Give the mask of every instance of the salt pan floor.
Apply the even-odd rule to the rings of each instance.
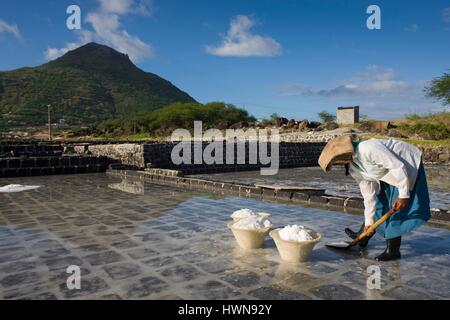
[[[446,299],[450,298],[450,277],[448,273],[450,265],[450,231],[426,227],[405,238],[402,248],[403,260],[380,264],[370,258],[384,249],[384,242],[376,238],[365,252],[353,251],[338,253],[323,247],[326,241],[344,238],[343,228],[350,226],[357,228],[362,220],[360,216],[323,210],[236,197],[224,197],[185,191],[131,180],[123,180],[102,174],[2,179],[1,184],[41,185],[39,189],[24,192],[0,194],[0,298],[7,299]],[[323,238],[312,254],[310,263],[292,264],[281,262],[272,239],[266,239],[265,248],[246,253],[238,248],[226,225],[232,212],[243,207],[272,213],[271,219],[275,225],[302,224],[321,233]],[[81,266],[81,290],[68,290],[66,284],[68,265]],[[377,290],[366,289],[367,269],[371,264],[381,267],[381,288]]]

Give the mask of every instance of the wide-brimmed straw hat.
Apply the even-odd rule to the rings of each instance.
[[[324,148],[320,156],[318,161],[319,165],[325,172],[330,170],[333,164],[344,163],[352,159],[354,152],[351,135],[345,135],[333,139],[328,142]]]

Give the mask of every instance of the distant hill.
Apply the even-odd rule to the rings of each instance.
[[[176,102],[196,102],[193,98],[173,85],[168,81],[154,74],[141,70],[132,63],[127,55],[118,52],[112,48],[94,43],[90,43],[71,51],[57,59],[46,64],[32,68],[24,68],[0,73],[0,125],[41,125],[47,122],[47,105],[52,104],[52,119],[64,119],[68,124],[79,125],[95,124],[104,119],[120,115],[126,116],[141,111],[151,111]]]

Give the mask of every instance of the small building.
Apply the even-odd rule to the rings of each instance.
[[[351,106],[349,107],[338,107],[337,110],[337,123],[340,125],[349,125],[354,124],[359,122],[359,106]]]

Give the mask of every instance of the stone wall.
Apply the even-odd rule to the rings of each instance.
[[[224,142],[224,157],[223,164],[214,164],[210,165],[202,164],[186,164],[176,165],[172,163],[171,156],[172,150],[176,143],[168,142],[157,142],[140,144],[134,143],[110,144],[79,144],[72,147],[74,151],[81,154],[85,153],[97,156],[104,156],[119,161],[124,165],[128,167],[142,169],[150,165],[150,167],[183,171],[185,174],[208,173],[234,171],[259,170],[263,165],[257,164],[248,164],[248,158],[249,147],[246,143],[246,160],[245,164],[236,164],[236,151],[233,164],[226,164],[226,144],[231,142]],[[297,135],[293,142],[281,142],[279,145],[279,164],[280,168],[316,166],[318,158],[327,141],[335,136],[340,134],[337,132],[322,136],[320,142],[310,142]],[[448,164],[450,159],[450,149],[441,147],[439,148],[424,148],[424,161],[428,164]],[[310,141],[317,141],[320,135],[315,135]],[[202,153],[208,143],[204,142],[202,145]],[[191,146],[191,153],[194,154],[194,148]]]
[[[125,166],[133,168],[141,168],[150,167],[175,170],[179,170],[187,174],[200,173],[206,173],[234,171],[256,170],[263,167],[260,163],[254,164],[249,163],[249,143],[245,143],[245,163],[237,164],[237,160],[236,143],[223,141],[224,146],[223,163],[213,164],[209,165],[205,164],[185,164],[177,165],[172,162],[171,156],[172,150],[176,143],[167,142],[138,144],[107,144],[103,145],[99,144],[89,145],[86,144],[74,146],[73,150],[78,153],[86,153],[98,156],[105,156],[111,159],[118,160]],[[281,168],[315,166],[325,143],[319,142],[312,143],[296,142],[288,143],[282,141],[279,145],[279,164]],[[235,150],[234,155],[234,160],[232,164],[226,164],[226,144],[232,144]],[[202,155],[208,143],[205,142],[201,144],[202,149]],[[194,148],[192,144],[191,149],[191,158],[193,159]],[[270,143],[267,148],[270,152]]]
[[[425,147],[427,148],[422,147],[423,155],[423,159],[426,164],[447,164],[447,166],[450,162],[450,148],[442,147]]]
[[[86,153],[97,156],[104,156],[114,160],[118,160],[123,164],[129,167],[136,168],[145,168],[144,153],[144,145],[135,143],[127,143],[125,144],[80,144],[74,146],[74,151],[78,153]]]
[[[224,151],[222,164],[185,164],[177,165],[172,162],[171,157],[171,152],[176,143],[156,143],[144,145],[144,153],[145,163],[153,167],[166,169],[179,170],[186,174],[207,173],[219,172],[257,170],[262,167],[267,167],[260,164],[261,163],[253,164],[249,163],[249,143],[245,143],[245,163],[241,164],[237,163],[236,143],[222,142]],[[282,141],[279,145],[279,168],[316,166],[319,157],[325,143],[319,142],[312,143],[296,142],[288,143]],[[235,149],[234,156],[234,160],[232,164],[226,164],[226,156],[227,144],[233,144]],[[191,145],[191,159],[194,159],[194,147]],[[202,153],[208,144],[209,143],[202,143]],[[270,142],[267,147],[270,151]]]

